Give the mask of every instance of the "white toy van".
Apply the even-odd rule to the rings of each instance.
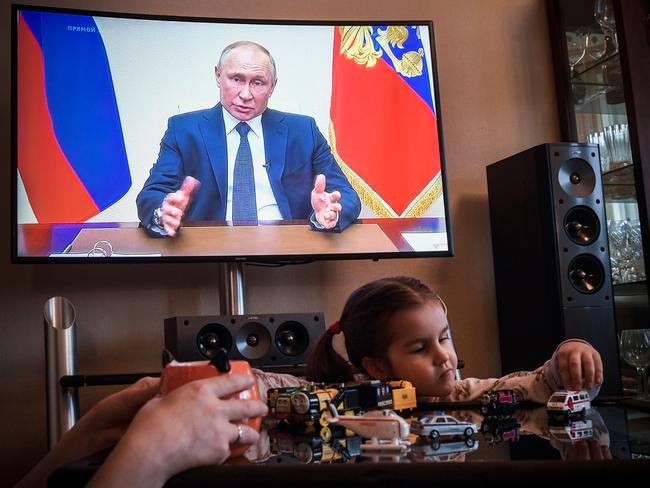
[[[547,411],[550,416],[562,416],[566,418],[577,415],[584,415],[591,407],[589,394],[585,391],[558,391],[551,396],[547,403]]]
[[[561,442],[574,442],[580,440],[592,438],[594,434],[592,421],[588,419],[584,420],[572,421],[564,425],[555,426],[553,425],[549,426],[549,433],[552,437]]]

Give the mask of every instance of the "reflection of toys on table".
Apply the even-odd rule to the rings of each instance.
[[[354,435],[349,436],[345,428],[332,426],[332,436],[329,442],[325,442],[315,431],[302,424],[295,424],[281,423],[278,427],[268,430],[271,454],[278,455],[288,455],[303,463],[328,463],[340,461],[347,461],[361,454],[360,447],[362,440],[360,436]]]
[[[592,438],[594,434],[593,425],[592,421],[588,419],[584,420],[571,420],[562,425],[549,425],[549,435],[560,442],[570,442],[572,443],[576,441]]]
[[[519,425],[516,418],[512,416],[506,416],[504,417],[485,417],[481,425],[481,432],[484,438],[488,443],[493,445],[503,442],[516,442],[519,438]]]
[[[415,389],[408,381],[393,381],[386,383],[374,380],[365,382],[325,385],[313,384],[294,387],[269,389],[268,394],[269,417],[287,422],[304,424],[306,431],[316,432],[326,444],[333,440],[333,424],[337,424],[370,440],[368,450],[405,450],[406,442],[409,432],[408,423],[389,408],[407,409],[416,407]]]
[[[573,418],[584,418],[585,414],[591,407],[589,394],[585,391],[558,391],[551,396],[547,403],[547,411],[550,422],[563,422]]]
[[[496,390],[483,394],[479,399],[481,413],[486,417],[495,416],[507,416],[515,414],[517,403],[516,393],[512,390]]]
[[[445,442],[441,442],[438,440],[433,441],[419,442],[411,447],[411,451],[415,459],[438,462],[447,462],[457,460],[463,455],[476,450],[479,446],[479,441],[469,437],[462,440],[453,440]]]
[[[428,415],[416,420],[411,423],[411,429],[413,432],[423,436],[428,436],[432,439],[438,439],[439,437],[458,436],[470,437],[478,431],[477,427],[474,423],[460,421],[452,416],[442,413],[434,415]]]

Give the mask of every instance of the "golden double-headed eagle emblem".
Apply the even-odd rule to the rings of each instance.
[[[422,48],[404,53],[399,59],[393,52],[393,48],[403,49],[410,33],[406,26],[387,26],[386,29],[377,29],[377,42],[390,59],[396,71],[406,77],[413,77],[422,75],[424,51]],[[340,53],[352,61],[371,69],[382,55],[382,51],[375,48],[372,37],[373,31],[373,26],[339,26],[341,37]]]
[[[341,38],[339,54],[367,69],[373,68],[385,52],[396,71],[404,77],[412,78],[424,75],[424,48],[404,52],[404,46],[411,34],[420,37],[417,27],[411,29],[407,26],[388,26],[384,29],[373,26],[339,26],[339,31]],[[407,217],[421,217],[432,204],[442,196],[442,185],[440,173],[424,187],[400,215],[348,165],[337,151],[336,136],[333,123],[330,123],[329,136],[332,152],[341,169],[363,202],[377,217],[384,218]],[[373,39],[374,28],[376,31],[376,41],[380,48],[376,48]]]

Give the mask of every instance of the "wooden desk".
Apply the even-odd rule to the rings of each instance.
[[[43,262],[53,253],[70,253],[65,259],[81,261],[99,240],[109,241],[116,255],[126,255],[125,259],[131,259],[128,255],[135,255],[143,259],[161,257],[174,259],[222,257],[235,259],[246,256],[261,259],[300,259],[304,257],[315,256],[336,258],[343,255],[362,258],[395,256],[397,252],[415,254],[405,235],[410,234],[433,234],[446,232],[446,223],[444,218],[425,218],[421,219],[361,219],[342,232],[315,232],[302,221],[287,221],[265,222],[257,226],[234,226],[219,222],[192,222],[184,226],[178,236],[172,239],[151,237],[134,222],[120,223],[115,222],[68,224],[19,224],[16,228],[16,256],[21,260]]]
[[[104,240],[110,242],[115,253],[132,254],[160,253],[164,256],[250,256],[330,254],[386,253],[399,251],[376,224],[368,225],[353,225],[341,233],[313,232],[308,225],[286,225],[191,227],[184,227],[176,238],[151,238],[140,228],[82,229],[72,243],[71,253],[88,253],[97,241]]]

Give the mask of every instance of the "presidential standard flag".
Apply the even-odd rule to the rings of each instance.
[[[335,26],[332,83],[330,141],[335,158],[359,195],[363,203],[379,217],[420,217],[442,193],[440,150],[435,107],[427,59],[417,26]]]

